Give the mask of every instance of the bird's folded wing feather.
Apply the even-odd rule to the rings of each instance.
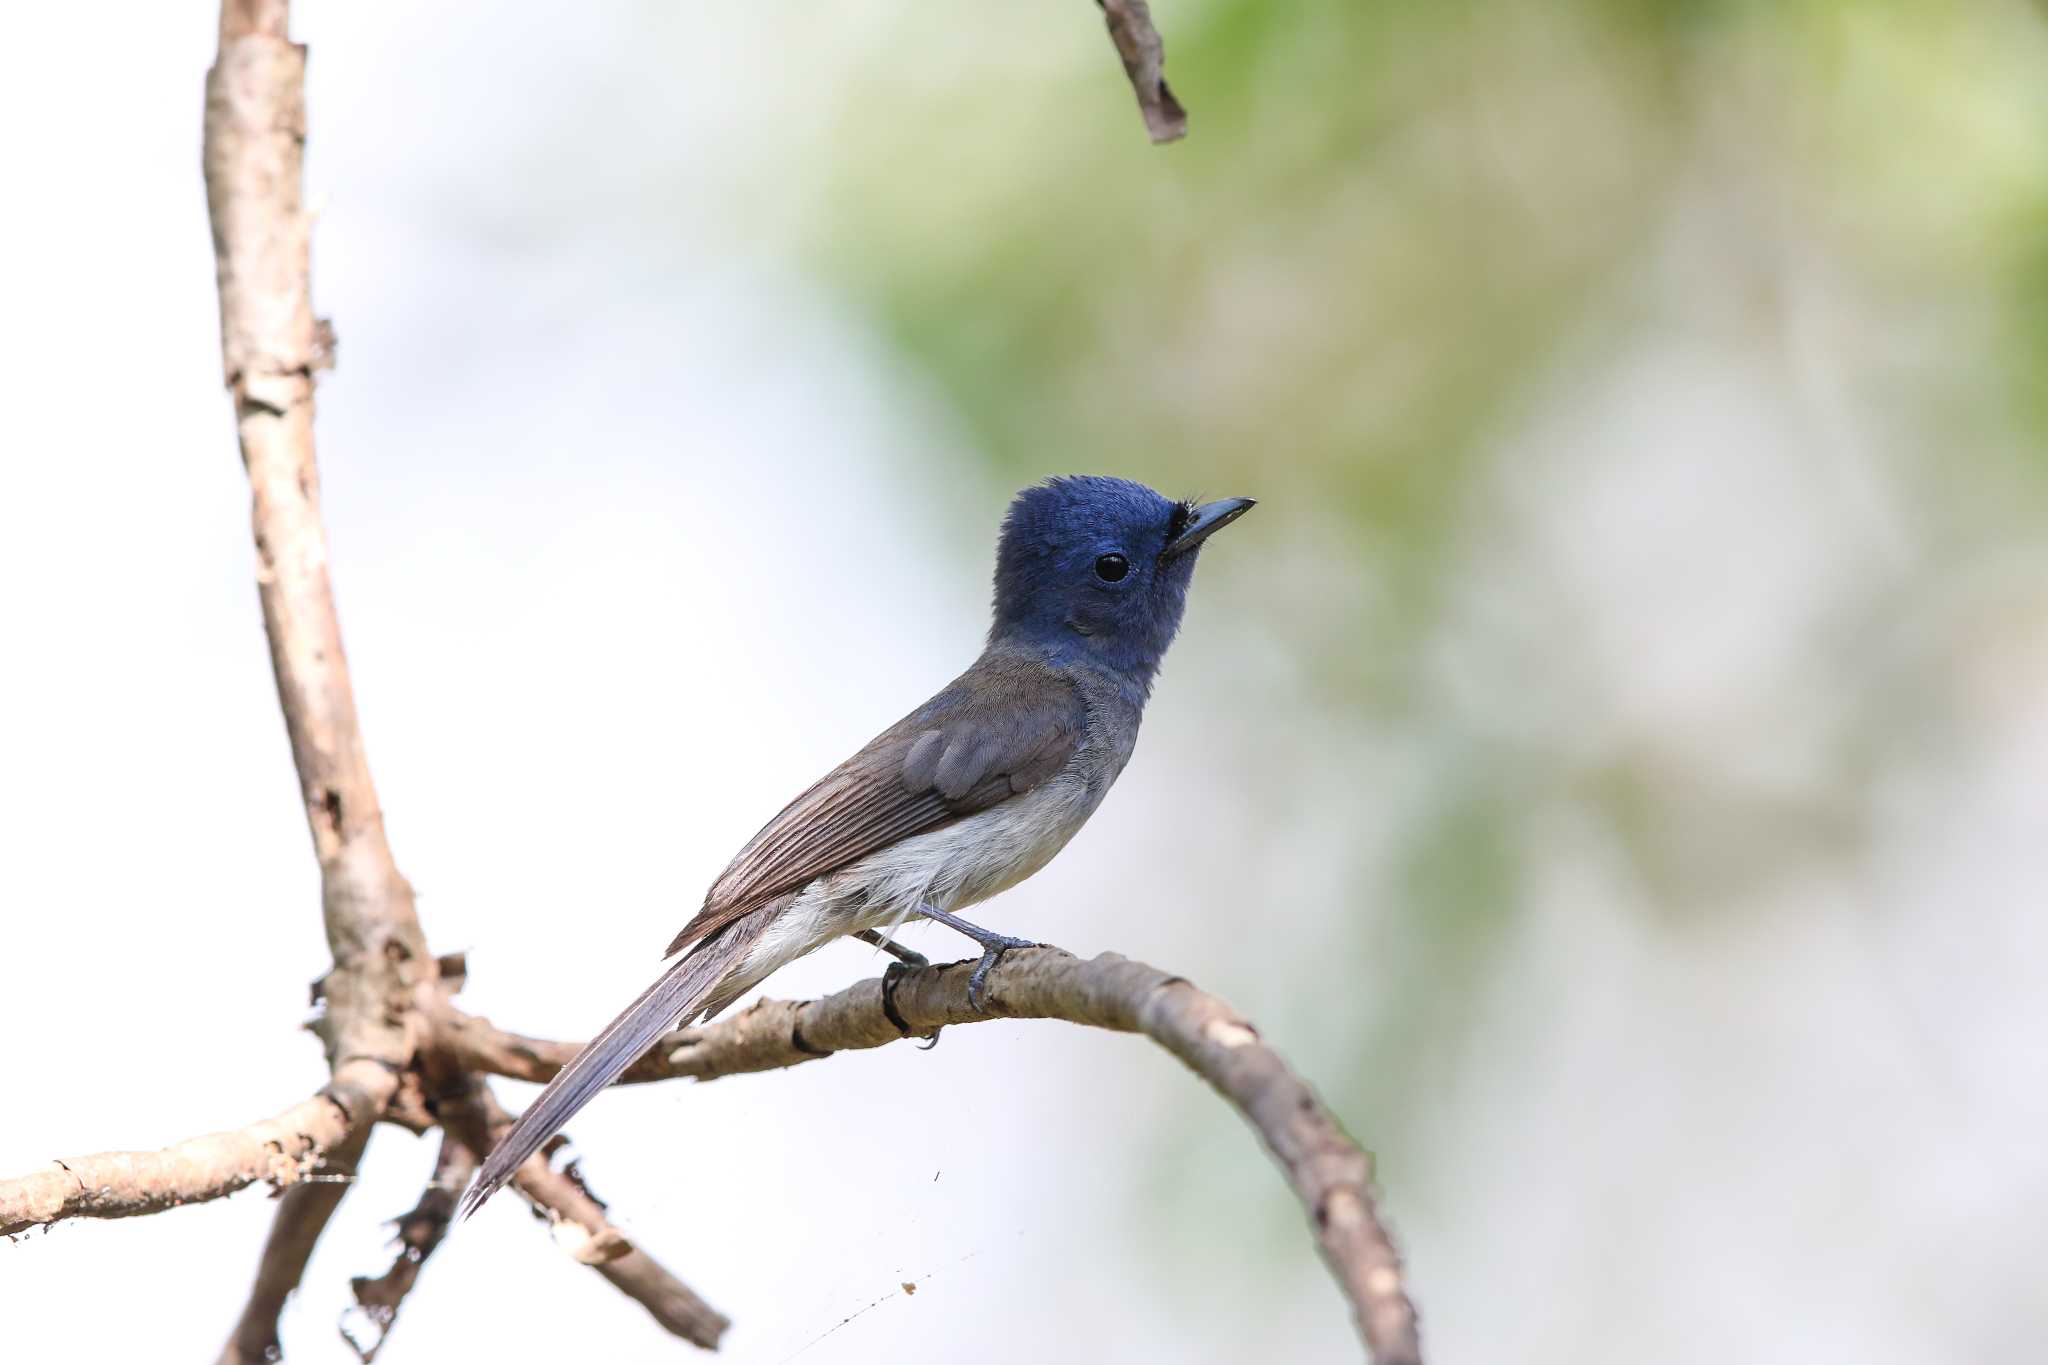
[[[1032,789],[1058,773],[1082,739],[1086,707],[1068,675],[1037,659],[987,654],[960,678],[805,791],[762,829],[711,886],[702,909],[668,947],[671,954],[729,924],[766,900],[857,861],[895,842],[945,825]]]

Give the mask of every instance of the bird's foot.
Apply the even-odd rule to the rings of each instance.
[[[1031,941],[998,935],[983,943],[984,951],[969,979],[969,1002],[977,1011],[986,1012],[984,1001],[984,990],[987,977],[992,969],[1009,950],[1041,946]]]
[[[984,989],[988,975],[1004,954],[1012,950],[1042,946],[1035,942],[996,933],[973,924],[948,912],[926,904],[920,908],[920,913],[960,932],[973,940],[983,948],[983,953],[969,980],[969,1003],[979,1012],[985,1012]]]
[[[882,1002],[885,1015],[904,1037],[911,1036],[914,1031],[902,1016],[895,1003],[895,992],[902,976],[912,969],[930,966],[929,959],[922,954],[896,943],[877,930],[863,930],[853,936],[878,948],[896,958],[884,971],[882,990]],[[934,1030],[920,1045],[920,1050],[929,1050],[936,1045],[941,1030]]]

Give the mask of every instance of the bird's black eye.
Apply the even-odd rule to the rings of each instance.
[[[1129,571],[1129,562],[1123,555],[1111,553],[1101,556],[1095,561],[1094,572],[1101,581],[1112,583],[1120,581],[1126,577]]]

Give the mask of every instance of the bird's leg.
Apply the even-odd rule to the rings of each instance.
[[[898,978],[907,970],[929,966],[929,959],[922,954],[896,943],[877,929],[860,930],[852,936],[884,951],[895,959],[885,971],[883,981],[883,1003],[885,1014],[905,1037],[913,1032],[895,1007],[894,992]],[[921,1050],[930,1050],[938,1041],[940,1030],[934,1030],[920,1046]]]
[[[919,914],[941,923],[972,939],[983,948],[983,954],[970,978],[969,989],[970,1004],[977,1010],[983,1010],[982,991],[989,972],[1005,953],[1010,950],[1040,946],[1034,942],[999,934],[980,927],[926,903],[920,906]]]
[[[913,968],[929,966],[929,959],[922,954],[901,945],[874,929],[860,930],[852,936],[876,947],[893,957],[903,966]]]

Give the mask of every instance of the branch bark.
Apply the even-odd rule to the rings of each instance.
[[[357,1056],[403,1066],[414,1050],[410,993],[434,971],[408,885],[392,859],[359,725],[329,577],[313,432],[315,372],[329,364],[331,345],[310,301],[309,222],[301,204],[305,50],[287,39],[288,0],[224,0],[218,57],[207,79],[203,158],[219,290],[224,377],[233,400],[241,453],[250,480],[259,595],[283,715],[321,875],[323,918],[335,966],[324,986],[324,1015],[316,1026],[333,1065]]]
[[[353,1180],[375,1123],[367,1120],[353,1126],[345,1140],[328,1157],[320,1180],[293,1185],[284,1190],[258,1265],[257,1274],[244,1310],[217,1360],[219,1365],[263,1365],[283,1359],[279,1320],[289,1296],[297,1288],[318,1241]]]
[[[399,1251],[390,1268],[381,1277],[355,1277],[350,1281],[355,1304],[345,1311],[339,1326],[341,1336],[364,1365],[370,1365],[386,1341],[404,1301],[416,1283],[423,1267],[447,1234],[459,1194],[473,1174],[478,1161],[470,1149],[452,1135],[444,1132],[433,1175],[414,1208],[395,1222]]]
[[[321,876],[323,921],[334,966],[315,994],[323,1010],[315,1025],[338,1083],[346,1070],[373,1064],[384,1085],[373,1107],[354,1115],[337,1151],[350,1172],[419,1041],[412,994],[435,974],[407,881],[400,875],[387,843],[357,716],[329,577],[313,433],[315,373],[332,362],[332,331],[314,315],[310,294],[310,221],[301,204],[305,50],[289,40],[289,0],[222,0],[217,57],[206,81],[202,160],[216,264],[224,379],[233,400],[239,446],[251,485],[258,590],[280,703]],[[290,1192],[279,1207],[248,1301],[220,1358],[224,1365],[279,1359],[278,1318],[349,1184],[345,1180]]]
[[[310,294],[310,223],[301,203],[305,51],[289,40],[289,0],[222,0],[218,56],[207,80],[203,159],[217,269],[224,377],[233,400],[240,450],[250,480],[259,595],[282,712],[321,877],[323,918],[334,966],[315,993],[324,1010],[315,1024],[335,1073],[366,1058],[396,1070],[414,1065],[424,1033],[418,1001],[442,995],[438,963],[427,950],[411,887],[394,864],[367,759],[330,582],[313,433],[315,374],[332,361],[332,331],[314,315]],[[277,1358],[276,1318],[346,1184],[324,1197],[293,1200],[281,1213],[226,1359],[247,1347]],[[713,1345],[726,1322],[653,1262],[641,1256],[620,1286],[691,1340]]]
[[[366,1128],[397,1088],[397,1076],[375,1063],[360,1061],[341,1068],[326,1088],[278,1115],[235,1130],[200,1136],[158,1151],[102,1153],[53,1162],[54,1169],[0,1182],[0,1235],[12,1235],[74,1217],[113,1218],[142,1215],[222,1197],[261,1181],[289,1187],[322,1171],[331,1155],[345,1151],[353,1133]]]
[[[1421,1355],[1415,1312],[1406,1292],[1399,1257],[1377,1214],[1370,1162],[1308,1087],[1240,1014],[1183,979],[1110,953],[1085,962],[1057,949],[1037,948],[1008,953],[989,977],[985,1012],[976,1010],[967,997],[971,962],[908,970],[856,984],[832,996],[806,1002],[764,1001],[708,1027],[671,1032],[625,1076],[634,1083],[681,1077],[703,1080],[801,1065],[841,1051],[868,1049],[939,1029],[998,1017],[1054,1019],[1116,1031],[1144,1033],[1210,1084],[1253,1127],[1308,1212],[1319,1251],[1352,1306],[1361,1335],[1380,1365],[1416,1365]],[[469,1069],[537,1082],[550,1079],[581,1045],[523,1037],[451,1010],[436,1020],[436,1044]]]
[[[1164,79],[1164,43],[1153,23],[1146,0],[1097,0],[1138,102],[1149,135],[1155,144],[1173,141],[1187,135],[1187,113]]]

